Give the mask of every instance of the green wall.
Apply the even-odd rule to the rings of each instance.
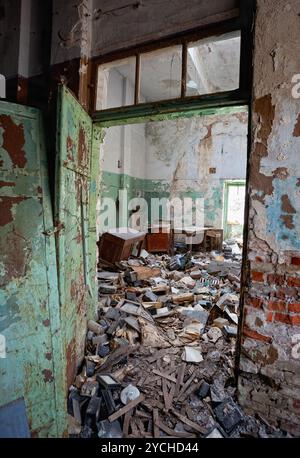
[[[161,199],[170,197],[171,183],[164,180],[143,179],[111,172],[103,171],[101,177],[100,192],[101,198],[111,198],[116,201],[118,197],[119,189],[128,189],[128,200],[139,196],[144,198],[148,204],[149,221],[151,217],[151,199],[156,198]],[[195,200],[197,198],[204,198],[205,217],[204,221],[205,225],[212,226],[220,228],[222,224],[223,192],[224,184],[224,180],[220,180],[216,183],[206,192],[198,192],[190,188],[180,192],[176,195],[181,199],[189,197]],[[162,217],[162,211],[160,211],[160,217]]]

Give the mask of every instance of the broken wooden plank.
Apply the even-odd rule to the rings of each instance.
[[[177,348],[165,348],[167,349],[163,349],[156,351],[155,355],[149,358],[147,358],[147,361],[151,364],[163,356],[164,356],[167,354],[174,354],[178,353],[179,349]]]
[[[169,375],[165,373],[158,370],[154,369],[152,372],[157,375],[174,383],[176,383],[176,378]]]
[[[154,438],[159,438],[160,436],[158,425],[158,410],[159,409],[155,408],[153,410],[153,432]]]
[[[157,277],[159,276],[161,272],[160,268],[151,267],[147,266],[130,266],[137,275],[138,280],[146,280],[153,277]]]
[[[150,414],[146,412],[144,412],[140,410],[136,409],[135,415],[141,418],[148,419],[152,418],[151,417],[151,414]]]
[[[165,432],[165,433],[174,437],[174,436],[178,438],[195,438],[197,437],[195,434],[186,432],[178,432],[174,430],[173,430],[166,425],[159,419],[157,425],[159,428],[160,429]]]
[[[134,353],[139,348],[139,344],[138,344],[134,346],[132,346],[120,347],[110,355],[108,357],[104,364],[97,369],[98,370],[96,371],[100,373],[104,371],[108,371],[111,367],[119,362],[123,358],[131,353]]]
[[[180,389],[180,388],[183,383],[185,372],[186,367],[186,363],[185,362],[181,364],[178,371],[178,375],[177,377],[175,391],[174,395],[175,397],[178,396]]]
[[[185,416],[180,414],[179,412],[174,409],[171,409],[171,412],[180,420],[192,428],[196,431],[202,434],[207,434],[207,430],[196,423],[190,420],[186,417]]]
[[[169,393],[167,387],[167,383],[166,379],[163,378],[162,381],[162,387],[163,395],[164,399],[165,409],[167,409],[168,401],[168,397]]]
[[[136,423],[135,418],[131,418],[130,425],[132,431],[132,435],[135,437],[139,437],[139,431]]]
[[[193,381],[196,376],[196,372],[194,372],[191,376],[185,383],[182,387],[177,397],[177,400],[180,400],[185,392]]]
[[[137,386],[143,386],[145,381],[148,377],[148,375],[143,375],[139,380],[137,383]]]
[[[143,423],[141,419],[142,418],[140,418],[135,415],[135,422],[139,430],[141,436],[143,437],[143,436],[145,432],[144,424]]]
[[[129,430],[129,424],[131,419],[132,413],[131,409],[130,411],[126,412],[124,419],[123,430],[123,436],[126,437],[128,436]]]
[[[166,405],[166,412],[168,412],[171,407],[171,406],[173,402],[174,396],[176,386],[177,385],[173,384],[170,390],[167,398],[167,402],[165,403]]]
[[[201,381],[195,384],[192,384],[180,397],[179,396],[177,400],[183,402],[189,396],[197,390],[199,389],[202,384],[202,379]]]
[[[117,419],[124,414],[132,409],[137,405],[143,401],[144,401],[145,397],[142,393],[141,395],[136,398],[136,399],[131,401],[126,405],[122,408],[117,411],[108,417],[108,419],[111,423],[112,422]]]

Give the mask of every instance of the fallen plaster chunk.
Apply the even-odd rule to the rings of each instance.
[[[187,347],[187,345],[184,349],[182,356],[182,360],[186,362],[194,363],[198,363],[202,361],[203,361],[203,357],[200,351],[196,348],[192,347]]]
[[[218,327],[211,327],[207,333],[207,337],[210,338],[208,339],[214,343],[216,343],[222,336],[222,332],[220,328]]]

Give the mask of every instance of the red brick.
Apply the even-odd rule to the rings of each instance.
[[[249,329],[247,326],[244,326],[243,332],[244,336],[257,340],[267,342],[269,343],[272,342],[272,338],[268,336],[263,335],[258,332],[254,330]]]
[[[300,266],[300,257],[292,257],[291,260],[291,264],[293,265]]]
[[[253,281],[260,282],[264,282],[264,274],[263,272],[253,271],[251,273],[252,279]]]
[[[263,304],[263,299],[258,297],[254,297],[248,296],[247,299],[247,305],[251,306],[255,308],[261,308]]]
[[[300,315],[293,315],[295,316],[290,316],[291,324],[294,326],[300,326]]]
[[[267,280],[269,284],[283,285],[285,282],[285,277],[284,275],[274,274],[268,274],[267,276]]]
[[[292,286],[293,288],[293,286],[300,287],[300,277],[289,277],[288,280],[288,286]]]
[[[298,302],[293,302],[288,305],[288,311],[291,312],[296,313],[300,313],[300,303]]]
[[[276,313],[275,312],[274,321],[278,321],[282,323],[289,324],[291,324],[290,317],[290,315],[281,313]]]
[[[289,297],[296,297],[298,293],[296,288],[294,287],[288,287],[286,288],[276,288],[275,295],[277,297],[281,299],[285,299]]]
[[[284,300],[286,299],[286,295],[284,290],[282,289],[277,289],[276,287],[276,291],[274,293],[274,297],[278,297],[276,298]]]
[[[291,315],[279,313],[275,313],[275,321],[277,321],[290,325],[296,326],[300,326],[300,315]]]
[[[286,310],[286,303],[282,301],[269,301],[268,306],[268,310],[272,311],[276,311],[285,312]]]

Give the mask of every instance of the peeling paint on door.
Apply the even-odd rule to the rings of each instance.
[[[56,187],[56,225],[64,228],[57,233],[58,267],[61,314],[64,331],[64,343],[66,363],[66,377],[68,386],[71,384],[76,371],[82,360],[84,352],[87,316],[93,312],[97,299],[95,290],[96,256],[96,232],[91,229],[96,226],[93,221],[96,217],[96,206],[94,197],[97,189],[92,174],[92,137],[93,131],[92,120],[72,94],[62,85],[59,95],[58,123],[57,160]],[[89,208],[90,202],[94,203],[95,207],[92,213]]]
[[[59,311],[57,289],[57,278],[54,237],[44,235],[53,225],[46,167],[46,155],[43,136],[43,129],[40,112],[34,109],[0,101],[0,287],[0,333],[6,338],[6,358],[0,358],[0,407],[24,397],[30,432],[33,437],[62,437],[66,425],[65,416],[65,395],[63,386]]]

